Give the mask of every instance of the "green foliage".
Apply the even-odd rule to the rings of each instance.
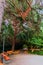
[[[39,46],[43,46],[43,40],[42,39],[37,37],[38,38],[35,37],[34,36],[30,42],[32,44],[34,44],[38,46],[39,44]]]
[[[43,50],[38,50],[40,51],[36,51],[32,52],[30,51],[28,52],[32,54],[43,55]]]
[[[25,44],[24,43],[23,48],[27,48],[27,45]]]
[[[18,35],[17,33],[17,39],[19,39],[21,41],[26,41],[26,33],[22,31],[21,32],[20,31]]]
[[[7,26],[4,21],[2,24],[2,38],[5,38],[3,37],[8,38],[9,36],[12,37],[14,36],[14,31],[11,24],[9,23]]]
[[[18,13],[21,11],[23,12],[26,11],[27,8],[29,7],[29,5],[27,3],[26,0],[6,0],[7,1],[7,5],[5,9],[5,13],[4,14],[5,19],[12,19],[14,21],[16,19],[16,21],[19,21],[20,22],[20,29],[21,29],[22,26],[22,30],[20,30],[20,32],[17,35],[16,37],[20,42],[25,43],[26,45],[31,46],[31,45],[34,46],[35,44],[36,46],[43,46],[43,39],[42,38],[43,33],[40,33],[40,35],[39,36],[37,35],[37,31],[39,33],[40,30],[40,26],[39,25],[40,25],[40,14],[38,13],[37,9],[39,9],[39,6],[35,5],[34,6],[31,6],[31,5],[30,6],[31,6],[31,11],[29,13],[26,18],[25,21],[26,22],[28,27],[26,28],[26,26],[25,27],[23,27],[23,22],[24,22],[24,20],[22,19],[22,17],[21,18],[19,18]],[[4,26],[2,26],[4,30],[3,30],[4,31],[3,34],[5,36],[7,37],[7,36],[11,36],[12,37],[14,35],[14,32],[12,28],[11,24],[8,25],[8,27],[4,24]],[[37,36],[35,36],[36,34]],[[28,25],[28,24],[30,24]],[[41,25],[42,26],[42,24]],[[31,25],[29,26],[29,25]],[[29,0],[30,1],[30,0]],[[29,22],[30,22],[30,23]]]

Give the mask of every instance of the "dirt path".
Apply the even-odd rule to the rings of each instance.
[[[12,56],[12,61],[7,65],[43,65],[43,56],[33,55],[20,54],[18,55],[16,55]]]

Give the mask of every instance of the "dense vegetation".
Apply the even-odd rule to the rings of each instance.
[[[32,0],[6,0],[6,3],[7,4],[5,8],[4,17],[3,17],[3,23],[2,23],[2,33],[1,33],[1,37],[2,37],[2,35],[7,39],[7,41],[10,40],[10,44],[12,40],[12,50],[14,50],[15,43],[16,44],[18,43],[21,44],[22,43],[22,49],[24,46],[23,45],[25,45],[25,47],[27,47],[28,49],[33,49],[34,48],[34,49],[40,49],[43,48],[43,30],[42,29],[43,28],[43,20],[41,21],[41,14],[38,12],[38,10],[43,9],[39,5],[34,5],[32,6]],[[7,25],[6,25],[6,22],[4,22],[7,20],[9,22],[10,21],[10,23],[7,23]],[[5,41],[3,40],[3,44]],[[3,23],[5,23],[4,25]],[[4,39],[4,38],[3,38]],[[1,41],[1,40],[0,41]],[[5,44],[6,44],[6,43]]]

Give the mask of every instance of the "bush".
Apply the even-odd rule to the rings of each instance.
[[[37,51],[31,52],[33,51],[27,51],[32,54],[43,55],[43,51],[41,50]]]

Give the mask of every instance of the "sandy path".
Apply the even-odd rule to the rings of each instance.
[[[18,55],[16,55],[12,56],[12,59],[11,63],[7,64],[10,65],[43,65],[43,56],[33,55],[20,54]]]

